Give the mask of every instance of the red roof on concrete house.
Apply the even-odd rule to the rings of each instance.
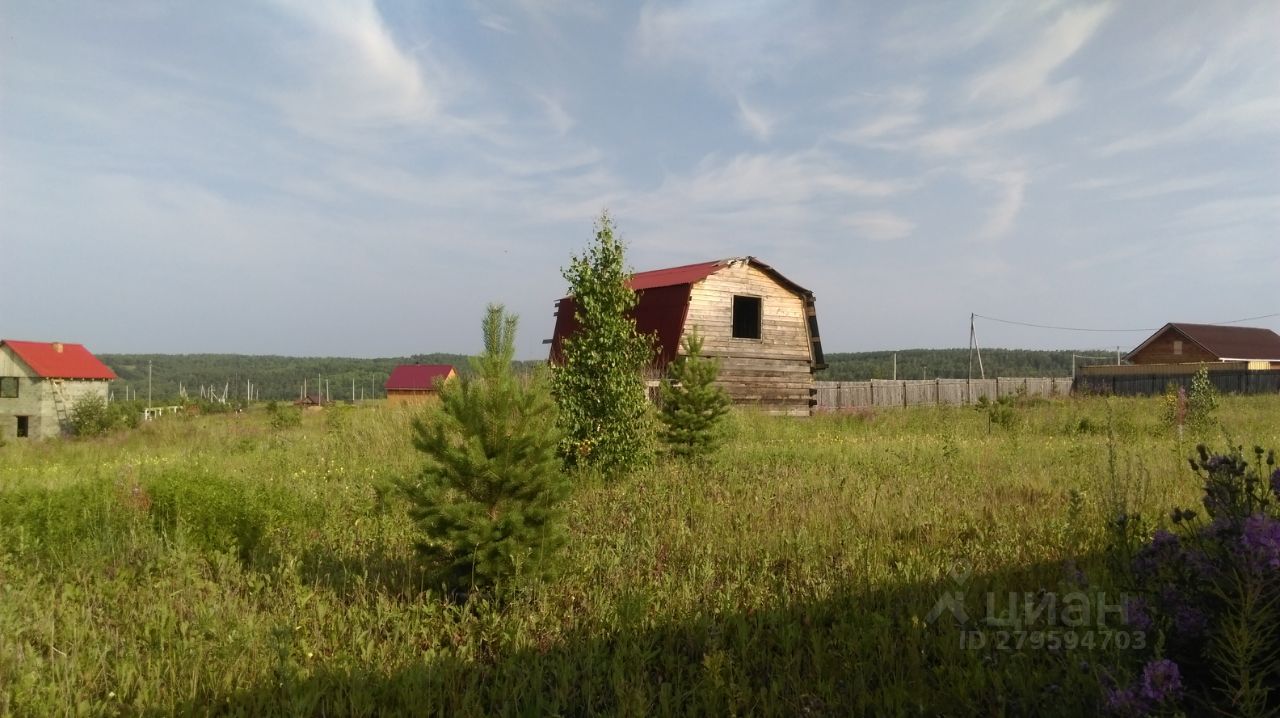
[[[116,374],[80,344],[53,342],[39,342],[8,340],[0,340],[0,345],[7,346],[41,378],[112,380],[118,378]]]
[[[455,369],[452,365],[435,364],[431,365],[399,365],[394,368],[385,385],[386,390],[430,390],[435,388],[437,383],[447,378]]]
[[[1220,360],[1263,360],[1280,361],[1280,335],[1269,329],[1261,328],[1184,323],[1168,323],[1126,356],[1133,356],[1157,338],[1170,330],[1176,331]]]

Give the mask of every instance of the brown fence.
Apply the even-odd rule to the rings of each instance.
[[[987,380],[946,379],[926,380],[882,380],[838,382],[822,381],[815,382],[818,412],[870,407],[895,407],[919,405],[961,405],[977,403],[982,396],[992,399],[1023,393],[1028,396],[1066,396],[1071,390],[1072,380],[1068,378],[998,378]]]
[[[1154,395],[1163,393],[1170,384],[1188,389],[1197,366],[1185,366],[1183,373],[1173,374],[1163,369],[1141,374],[1139,366],[1124,366],[1122,372],[1109,373],[1093,370],[1076,378],[1074,388],[1075,392],[1117,395]],[[1237,369],[1225,370],[1209,365],[1208,379],[1220,393],[1253,394],[1280,393],[1280,369],[1258,370]]]

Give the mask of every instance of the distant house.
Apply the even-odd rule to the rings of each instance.
[[[682,340],[696,329],[704,341],[703,354],[720,360],[719,383],[737,404],[757,406],[769,413],[808,416],[815,401],[812,372],[825,367],[818,329],[814,294],[754,257],[739,257],[638,273],[628,282],[640,300],[633,313],[638,330],[656,338],[655,370],[662,370],[683,351]],[[558,300],[550,357],[552,362],[560,362],[563,342],[578,330],[573,297]]]
[[[385,385],[388,403],[406,403],[426,401],[437,395],[441,383],[457,376],[454,366],[439,364],[416,364],[412,365],[399,365],[394,368]]]
[[[1280,368],[1280,336],[1270,329],[1249,327],[1182,323],[1168,323],[1127,355],[1125,359],[1134,364],[1170,364],[1216,362],[1247,362],[1250,369]]]
[[[314,393],[309,393],[294,402],[294,405],[300,407],[307,409],[320,409],[333,403],[321,394]]]
[[[57,437],[68,429],[71,412],[76,402],[87,396],[97,396],[105,401],[108,396],[108,383],[118,376],[80,344],[7,340],[0,340],[0,439]]]

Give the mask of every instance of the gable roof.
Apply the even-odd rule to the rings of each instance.
[[[813,293],[788,279],[766,264],[751,256],[729,258],[636,273],[628,279],[627,285],[638,294],[639,301],[631,313],[639,334],[656,336],[657,364],[663,367],[677,356],[693,285],[735,262],[744,262],[762,272],[788,290],[798,295],[809,305],[814,301]],[[556,321],[551,341],[550,360],[557,363],[561,360],[564,339],[578,332],[574,297],[568,296],[557,301]],[[813,348],[816,364],[822,364],[820,345],[814,343]],[[810,316],[811,333],[816,337],[816,321]]]
[[[80,344],[53,342],[38,342],[11,340],[0,340],[0,345],[7,346],[34,372],[42,378],[112,380],[117,378],[116,374]]]
[[[1168,323],[1128,354],[1126,358],[1132,357],[1156,339],[1172,329],[1220,360],[1263,360],[1280,361],[1280,336],[1270,329],[1260,328],[1187,323]]]
[[[753,256],[729,258],[636,273],[628,280],[628,286],[636,291],[662,287],[682,285],[691,285],[706,278],[720,269],[734,262],[742,261],[758,269],[791,291],[811,298],[811,292],[788,279],[769,266]]]
[[[437,383],[456,371],[452,365],[439,364],[425,365],[399,365],[394,368],[385,385],[386,390],[430,390],[435,388]]]

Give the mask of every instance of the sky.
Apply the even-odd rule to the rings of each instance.
[[[753,254],[814,293],[826,352],[968,345],[970,313],[1053,326],[1136,330],[1110,333],[1066,332],[977,320],[981,345],[1035,348],[1134,346],[1166,321],[1219,322],[1280,312],[1280,3],[1223,1],[880,3],[732,0],[597,3],[572,0],[180,2],[0,2],[0,337],[81,342],[98,352],[208,352],[349,356],[479,351],[485,304],[497,301],[520,315],[519,355],[544,357],[565,265],[592,240],[594,219],[608,209],[638,270]],[[1247,322],[1280,330],[1280,317]]]

